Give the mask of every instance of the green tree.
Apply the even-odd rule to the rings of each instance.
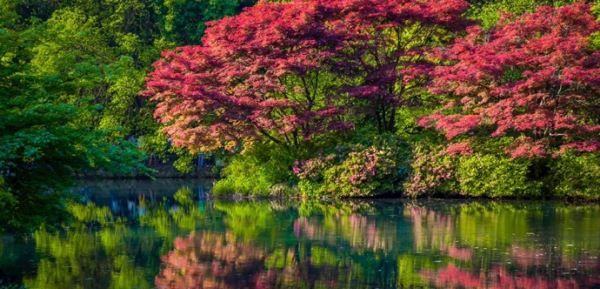
[[[63,99],[69,96],[61,94],[52,89],[52,78],[39,71],[35,60],[39,53],[31,43],[40,37],[36,28],[20,31],[13,29],[10,25],[4,24],[0,29],[0,180],[0,195],[2,199],[2,230],[29,230],[43,222],[54,223],[63,216],[62,203],[64,189],[71,184],[74,176],[84,170],[106,168],[128,174],[139,167],[141,157],[127,142],[108,142],[106,134],[88,125],[84,122],[88,107],[80,106]],[[75,71],[89,76],[94,71],[82,63]],[[45,71],[51,71],[61,66],[44,67]],[[52,58],[51,63],[58,63],[64,59]],[[119,166],[113,166],[113,160],[119,160]],[[43,46],[51,51],[53,47]],[[81,81],[73,77],[73,82]]]

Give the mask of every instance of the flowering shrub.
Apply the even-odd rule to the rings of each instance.
[[[397,171],[397,162],[393,151],[390,147],[378,148],[372,146],[360,151],[351,152],[345,160],[339,165],[333,167],[325,172],[324,176],[329,192],[337,196],[349,197],[364,196],[370,196],[383,193],[388,193],[393,192],[395,176]]]
[[[293,172],[299,179],[298,188],[303,195],[308,196],[317,196],[325,193],[325,187],[323,184],[323,174],[326,169],[330,168],[334,165],[335,157],[334,155],[328,155],[302,161],[297,161],[294,163]]]
[[[455,176],[455,167],[454,163],[455,159],[450,153],[445,150],[437,148],[429,149],[421,145],[417,145],[413,151],[413,157],[411,165],[411,174],[404,186],[405,193],[409,196],[413,197],[441,192],[453,192],[456,187]]]
[[[461,155],[470,155],[474,152],[471,146],[468,142],[458,142],[460,143],[455,143],[451,144],[446,148],[446,152],[447,154],[452,156]]]
[[[456,143],[445,148],[441,147],[427,148],[422,145],[418,145],[414,148],[411,166],[411,176],[404,185],[405,194],[412,197],[442,193],[446,195],[459,193],[463,195],[474,197],[519,197],[540,195],[541,189],[541,182],[530,177],[530,169],[533,165],[534,160],[525,158],[513,159],[508,156],[500,156],[487,152],[480,152],[474,153],[469,143]]]
[[[335,164],[333,155],[297,162],[294,168],[294,172],[300,180],[298,185],[301,192],[305,195],[318,195],[323,194],[341,197],[347,197],[370,196],[383,193],[389,193],[394,191],[394,186],[398,177],[398,163],[396,153],[389,147],[370,146],[364,149],[359,149],[351,152],[339,163]]]
[[[324,170],[332,165],[335,159],[335,155],[328,155],[323,157],[319,157],[302,161],[296,161],[294,164],[293,171],[296,176],[301,179],[313,181],[322,181],[322,173]]]

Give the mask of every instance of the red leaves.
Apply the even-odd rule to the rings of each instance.
[[[158,103],[155,115],[166,126],[166,130],[174,144],[194,150],[208,151],[222,148],[233,149],[243,141],[250,141],[265,136],[274,141],[284,142],[282,135],[293,134],[310,138],[311,133],[323,131],[312,126],[327,126],[338,122],[338,115],[329,110],[327,95],[314,95],[324,85],[314,79],[311,74],[322,69],[323,60],[331,55],[331,47],[335,47],[339,41],[335,33],[327,30],[322,19],[330,12],[315,1],[308,2],[299,1],[287,4],[261,4],[251,8],[239,15],[211,23],[203,40],[203,45],[184,47],[163,53],[163,59],[155,63],[155,71],[149,75],[146,94]],[[290,91],[290,82],[295,84],[301,80],[303,88],[298,92]],[[285,142],[293,138],[285,136]]]
[[[468,35],[439,53],[452,65],[435,67],[431,91],[435,93],[445,93],[460,100],[461,115],[445,115],[437,113],[423,119],[421,124],[443,131],[449,139],[465,134],[483,124],[495,126],[496,130],[490,136],[497,137],[506,135],[520,137],[521,142],[508,149],[512,157],[527,157],[542,156],[553,150],[563,151],[564,144],[575,143],[597,143],[599,134],[588,129],[597,125],[597,98],[600,92],[600,66],[599,53],[588,50],[587,41],[589,36],[600,30],[600,25],[590,13],[588,5],[579,3],[556,8],[540,7],[536,12],[523,15],[513,21],[506,17],[496,28],[486,32],[479,28],[469,28]],[[570,145],[582,151],[596,151],[596,147],[592,145]]]
[[[201,45],[184,47],[165,52],[148,79],[146,94],[158,103],[155,115],[165,126],[174,143],[195,150],[231,149],[243,142],[263,139],[295,145],[321,134],[353,127],[345,113],[359,113],[376,123],[380,131],[394,131],[395,109],[414,96],[419,96],[427,75],[434,75],[430,91],[449,95],[452,113],[437,113],[421,119],[420,124],[440,130],[450,139],[487,131],[493,137],[509,136],[532,141],[510,148],[513,156],[541,156],[556,151],[569,144],[598,142],[597,97],[600,92],[600,53],[587,49],[587,38],[600,29],[587,4],[574,4],[558,8],[544,7],[513,20],[508,15],[490,32],[477,27],[469,27],[467,35],[445,49],[433,50],[448,33],[463,29],[466,24],[461,15],[468,6],[464,0],[393,1],[375,0],[299,0],[288,3],[263,3],[245,10],[242,14],[211,23]],[[575,149],[587,151],[596,150],[594,145],[568,145]],[[440,59],[449,66],[432,64]]]
[[[560,153],[570,150],[572,150],[580,152],[595,152],[600,150],[600,141],[596,140],[589,140],[585,141],[579,141],[566,144],[562,145],[560,149],[561,149]]]
[[[446,149],[447,154],[452,156],[461,155],[470,155],[474,152],[473,151],[470,144],[467,142],[462,142],[458,143],[450,144]]]
[[[546,148],[547,145],[545,144],[544,140],[535,141],[531,138],[527,137],[519,137],[513,145],[506,150],[507,155],[508,154],[513,158],[524,158],[543,157],[547,155]]]
[[[336,30],[347,33],[345,55],[336,58],[335,68],[342,73],[353,76],[359,80],[357,84],[345,86],[344,91],[349,93],[356,105],[363,104],[360,110],[375,122],[379,131],[395,131],[395,109],[404,104],[406,99],[419,95],[423,83],[433,66],[432,61],[427,55],[431,52],[432,48],[443,44],[439,39],[447,39],[448,34],[464,28],[467,22],[460,16],[468,7],[467,1],[456,0],[398,1],[364,0],[348,0],[344,1],[323,1],[344,15],[336,22]]]
[[[449,115],[434,114],[422,118],[418,121],[418,125],[425,127],[434,127],[439,130],[444,132],[448,140],[450,140],[457,136],[468,132],[472,130],[480,124],[481,120],[480,115]]]
[[[262,3],[247,9],[239,15],[210,23],[201,45],[184,47],[163,53],[163,59],[156,62],[154,71],[149,75],[146,94],[158,103],[155,115],[166,127],[166,131],[176,144],[194,150],[208,151],[223,148],[233,149],[243,141],[259,140],[265,137],[273,141],[295,145],[316,135],[351,128],[352,124],[343,120],[348,105],[360,108],[350,111],[369,115],[371,107],[377,116],[383,116],[379,123],[389,129],[393,129],[393,111],[401,102],[405,86],[422,79],[432,66],[424,57],[437,35],[465,27],[465,21],[460,17],[467,7],[465,0],[392,1],[376,0],[299,0],[288,3]],[[412,39],[396,39],[417,26],[431,35],[419,41]],[[355,97],[369,103],[367,109],[353,102]],[[382,57],[376,64],[372,57]]]

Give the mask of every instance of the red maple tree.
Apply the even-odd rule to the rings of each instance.
[[[166,131],[176,146],[184,146],[192,150],[208,151],[221,148],[232,149],[244,142],[265,138],[277,143],[295,145],[321,131],[348,128],[349,124],[339,118],[340,110],[328,89],[324,60],[329,58],[344,39],[326,26],[323,19],[331,17],[332,11],[315,1],[299,1],[285,4],[261,3],[248,9],[239,15],[210,23],[201,45],[184,47],[163,53],[163,59],[155,63],[155,69],[148,78],[146,94],[158,103],[155,116],[166,125]]]
[[[455,32],[463,30],[469,23],[461,16],[468,9],[468,3],[463,0],[393,1],[369,0],[348,0],[344,1],[328,1],[330,6],[341,16],[334,21],[336,29],[348,35],[345,47],[333,66],[340,75],[352,79],[340,88],[351,96],[352,106],[358,115],[363,115],[374,122],[379,132],[395,131],[396,111],[399,106],[417,104],[419,96],[423,93],[422,87],[429,71],[434,67],[433,60],[428,55],[431,50],[450,41]]]
[[[146,94],[157,102],[155,116],[166,126],[165,130],[175,144],[196,151],[237,148],[242,143],[265,139],[288,146],[296,146],[320,134],[351,128],[356,115],[374,116],[380,130],[392,130],[395,122],[395,110],[404,94],[412,88],[415,80],[429,67],[424,52],[439,43],[441,35],[465,25],[460,16],[468,6],[464,0],[393,1],[377,0],[299,0],[288,3],[260,3],[235,16],[210,23],[201,45],[184,47],[163,53],[163,59],[155,63],[155,69],[148,77]],[[356,99],[365,100],[366,105]]]
[[[506,151],[513,157],[539,157],[562,152],[569,149],[587,152],[600,151],[599,126],[600,108],[600,52],[590,49],[588,42],[590,36],[600,31],[600,25],[591,14],[589,4],[578,3],[556,8],[543,6],[532,13],[525,14],[513,20],[507,14],[494,29],[486,31],[478,27],[469,28],[468,34],[440,53],[448,65],[441,65],[434,70],[434,80],[431,88],[432,92],[448,94],[452,101],[441,111],[423,118],[419,122],[422,126],[433,127],[443,132],[449,140],[457,137],[468,138],[478,135],[495,137],[512,136],[516,141]]]

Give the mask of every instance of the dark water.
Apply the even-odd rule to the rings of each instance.
[[[88,201],[86,205],[69,205],[76,219],[61,231],[38,230],[31,238],[21,240],[6,236],[0,239],[0,288],[115,288],[350,288],[600,288],[600,205],[572,205],[544,202],[477,202],[438,200],[412,201],[341,201],[337,202],[219,201],[210,199],[206,183],[185,181],[155,182],[119,182],[84,183],[77,191]]]

